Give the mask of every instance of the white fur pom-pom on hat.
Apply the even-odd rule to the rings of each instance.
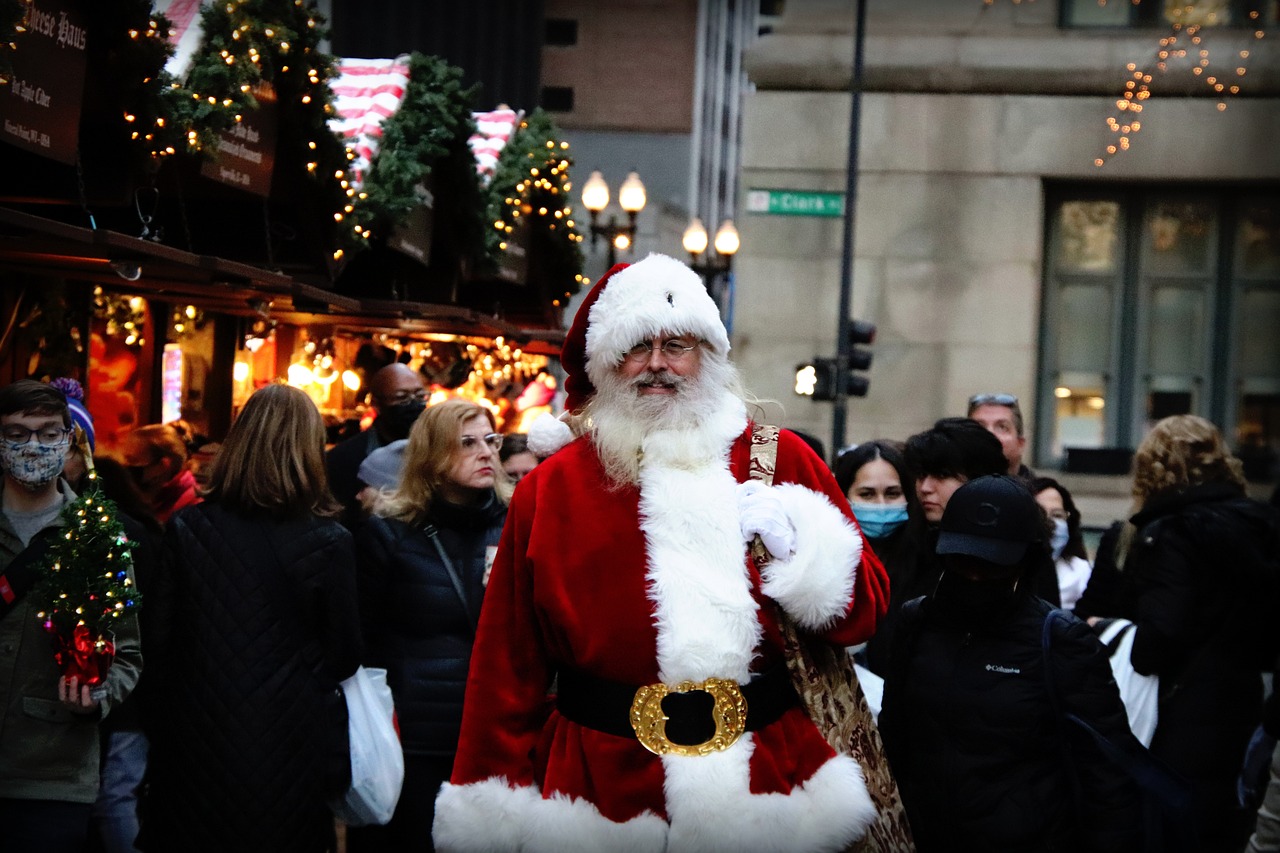
[[[528,449],[540,458],[545,459],[574,440],[575,436],[570,426],[562,420],[547,412],[534,420],[529,429],[527,440]]]

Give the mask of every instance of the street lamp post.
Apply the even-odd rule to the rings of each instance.
[[[644,207],[647,201],[645,188],[637,172],[630,172],[619,188],[618,203],[629,218],[625,224],[618,223],[616,215],[610,214],[607,223],[601,224],[599,215],[608,207],[610,194],[608,186],[599,170],[592,172],[584,186],[581,197],[583,205],[590,213],[591,244],[594,249],[598,238],[604,237],[608,243],[608,267],[612,268],[616,264],[617,250],[629,251],[633,249],[636,230],[637,215]]]
[[[694,217],[683,235],[682,244],[689,256],[691,268],[701,276],[707,289],[718,305],[721,301],[720,284],[731,272],[733,257],[741,246],[738,232],[732,221],[727,219],[722,222],[714,237],[714,255],[708,254],[704,262],[702,258],[708,247],[708,234],[700,218]]]

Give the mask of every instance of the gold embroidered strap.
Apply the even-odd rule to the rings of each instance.
[[[752,479],[761,481],[768,485],[772,485],[776,468],[779,427],[771,425],[754,425],[751,438],[751,453],[749,473]]]
[[[885,756],[882,741],[849,656],[846,652],[801,632],[780,607],[774,609],[782,632],[786,660],[793,684],[809,715],[834,749],[854,758],[862,768],[868,792],[876,807],[877,815],[864,837],[848,848],[847,853],[912,853],[915,847],[897,786]],[[755,425],[752,434],[749,473],[751,478],[772,484],[775,477],[779,429],[775,426]],[[750,553],[757,566],[763,566],[771,558],[757,535],[751,543]]]

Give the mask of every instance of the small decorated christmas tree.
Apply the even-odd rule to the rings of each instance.
[[[114,653],[112,623],[136,611],[142,601],[132,579],[132,543],[127,539],[114,502],[104,498],[93,478],[85,493],[62,509],[63,528],[49,547],[40,578],[32,594],[42,626],[51,633],[56,659],[65,677],[77,676],[79,683],[97,686],[104,681]]]

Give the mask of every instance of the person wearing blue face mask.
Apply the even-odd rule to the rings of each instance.
[[[1061,605],[1064,609],[1072,610],[1087,586],[1092,570],[1081,532],[1081,515],[1067,489],[1051,478],[1039,477],[1030,482],[1030,489],[1054,528],[1049,540],[1058,580]]]
[[[882,561],[892,585],[899,583],[913,558],[907,529],[908,503],[915,500],[914,489],[905,487],[912,482],[907,475],[901,442],[878,438],[849,448],[840,454],[832,469],[839,486],[848,499],[855,517],[871,548]],[[880,665],[879,656],[870,647],[857,658],[875,672]]]
[[[865,535],[873,541],[879,555],[878,540],[887,539],[900,531],[907,518],[907,494],[903,487],[903,465],[901,445],[896,442],[882,439],[858,445],[845,451],[837,460],[834,472]]]

